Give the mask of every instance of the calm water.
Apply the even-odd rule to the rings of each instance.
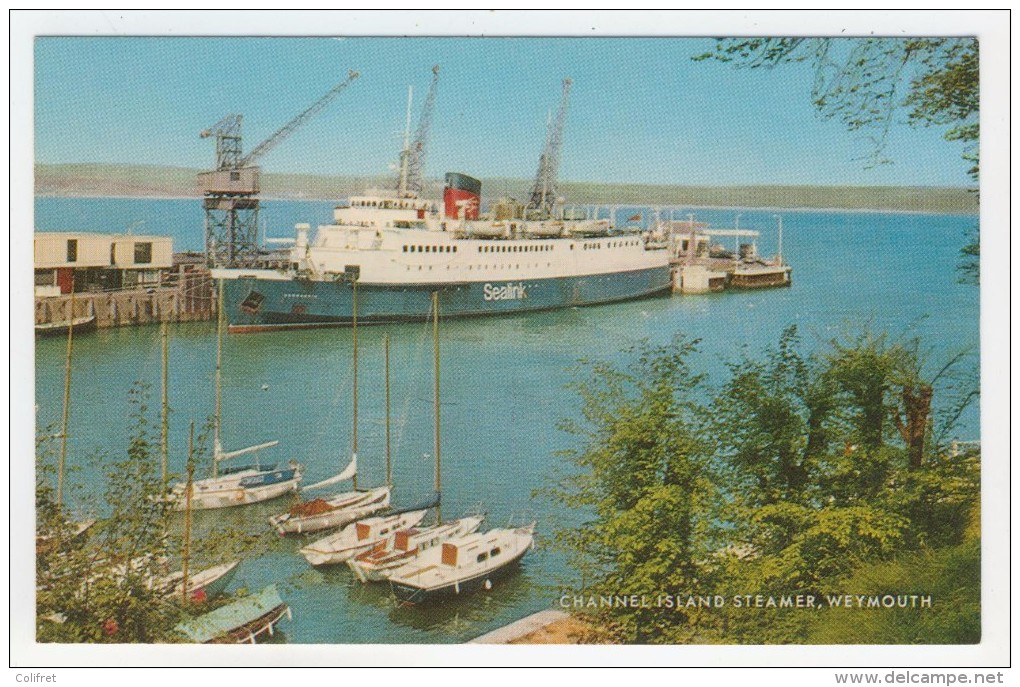
[[[488,526],[537,518],[539,536],[576,516],[533,494],[563,468],[554,451],[571,445],[571,438],[556,429],[557,419],[577,416],[578,398],[565,386],[572,378],[571,368],[581,355],[620,359],[619,349],[641,338],[663,343],[679,332],[702,340],[700,360],[715,382],[722,382],[725,362],[774,342],[784,327],[796,323],[810,347],[865,326],[897,336],[919,336],[931,349],[932,364],[966,347],[973,348],[972,366],[977,367],[979,289],[957,284],[956,255],[976,217],[871,213],[784,211],[784,255],[794,267],[792,288],[768,291],[667,297],[624,304],[513,317],[442,323],[443,513],[448,518],[479,507],[488,512]],[[288,641],[307,643],[442,643],[463,641],[554,604],[560,589],[580,583],[559,555],[542,545],[526,557],[521,571],[489,592],[430,609],[395,609],[384,586],[361,586],[346,568],[322,571],[311,569],[297,553],[301,540],[278,539],[263,558],[246,560],[233,585],[256,588],[275,581],[294,612],[294,621],[283,626]],[[228,448],[274,439],[281,441],[274,457],[303,462],[308,483],[332,474],[349,459],[351,426],[350,330],[227,336],[223,377],[223,444]],[[359,329],[359,482],[366,486],[384,481],[383,334],[390,334],[395,502],[412,502],[430,493],[433,476],[431,331],[424,324]],[[135,379],[150,382],[156,424],[161,360],[157,327],[105,330],[76,339],[69,458],[81,470],[73,478],[91,488],[102,488],[89,453],[124,451],[127,437],[128,390]],[[200,248],[202,217],[197,200],[36,199],[37,229],[121,232],[141,220],[134,232],[173,235],[176,250]],[[200,423],[213,412],[215,335],[213,324],[178,325],[170,333],[171,469],[183,471],[189,420]],[[59,423],[62,406],[65,341],[50,338],[36,343],[37,426]],[[270,203],[265,214],[270,236],[291,235],[294,222],[325,222],[332,202]],[[697,219],[730,227],[739,211],[741,227],[761,229],[760,252],[775,252],[775,211],[696,210]],[[199,514],[199,529],[221,522],[260,533],[285,503],[281,501],[240,509]],[[977,407],[966,414],[959,438],[978,438]]]

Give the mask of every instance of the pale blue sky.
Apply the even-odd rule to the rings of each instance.
[[[867,151],[862,137],[848,133],[841,122],[821,120],[810,103],[811,71],[797,64],[774,70],[738,70],[712,61],[693,63],[690,57],[712,47],[711,38],[299,38],[40,37],[35,39],[35,156],[40,163],[106,162],[208,167],[213,163],[213,143],[197,134],[230,112],[244,113],[245,151],[250,149],[356,69],[363,75],[326,109],[260,161],[268,172],[365,175],[386,174],[398,157],[409,84],[415,87],[415,123],[435,62],[442,66],[426,174],[433,178],[451,169],[483,177],[532,177],[544,139],[547,115],[557,106],[563,77],[573,81],[560,176],[565,180],[702,185],[747,184],[970,185],[959,145],[942,140],[943,129],[912,129],[901,123],[893,129],[886,152],[895,163],[868,170],[859,158]]]

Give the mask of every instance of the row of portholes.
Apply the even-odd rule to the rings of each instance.
[[[403,245],[403,252],[432,253],[457,253],[457,246],[452,246],[448,245],[444,246],[414,245]]]
[[[554,246],[552,244],[536,245],[510,245],[488,246],[478,246],[478,252],[482,253],[489,252],[544,252],[553,250]]]
[[[518,264],[473,265],[466,266],[468,270],[478,269],[479,271],[484,270],[515,269],[520,269],[522,265]],[[541,265],[535,264],[525,264],[524,268],[537,268]],[[405,265],[405,271],[411,271],[412,265]],[[417,265],[417,271],[423,271],[423,265]],[[433,265],[428,265],[428,271],[432,271]],[[551,267],[551,263],[547,262],[545,267]],[[450,265],[446,265],[446,269],[450,271]]]

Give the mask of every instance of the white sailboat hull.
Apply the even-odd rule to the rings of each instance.
[[[335,508],[322,513],[305,516],[295,516],[288,512],[270,518],[269,522],[280,535],[311,533],[344,526],[350,523],[381,511],[390,506],[390,487],[384,487],[357,493],[360,498],[352,499],[350,492],[325,501]]]
[[[297,491],[301,476],[300,472],[295,471],[290,479],[259,486],[243,486],[240,480],[258,473],[246,471],[235,475],[227,475],[220,481],[216,478],[195,483],[191,500],[191,509],[196,510],[208,510],[248,505],[274,499]],[[186,509],[186,500],[182,493],[176,500],[175,509],[181,511]]]
[[[319,566],[341,564],[353,557],[393,538],[398,530],[416,526],[426,515],[426,510],[416,511],[369,519],[373,523],[361,522],[352,523],[339,532],[326,537],[302,548],[300,552],[312,566]],[[359,524],[370,529],[367,534],[359,535],[358,528]]]
[[[383,556],[374,557],[370,552],[348,560],[347,564],[362,583],[386,581],[397,570],[416,561],[422,554],[445,541],[477,531],[483,521],[482,516],[472,516],[439,525],[424,528],[414,535],[419,544],[404,553],[389,547]]]
[[[200,593],[203,600],[213,598],[221,594],[233,577],[241,561],[238,560],[196,572],[189,576],[187,594],[190,599],[196,600]],[[169,595],[173,598],[180,597],[183,591],[183,571],[177,571],[163,580],[160,585],[169,591]]]

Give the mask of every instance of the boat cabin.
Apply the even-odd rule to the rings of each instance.
[[[401,525],[401,521],[393,522],[382,522],[370,523],[362,521],[355,524],[357,541],[362,541],[376,537],[384,537]],[[378,529],[375,528],[383,525]]]
[[[441,564],[451,567],[463,567],[469,565],[482,565],[492,561],[497,564],[502,561],[504,554],[499,539],[477,536],[454,542],[444,542],[442,547]]]

